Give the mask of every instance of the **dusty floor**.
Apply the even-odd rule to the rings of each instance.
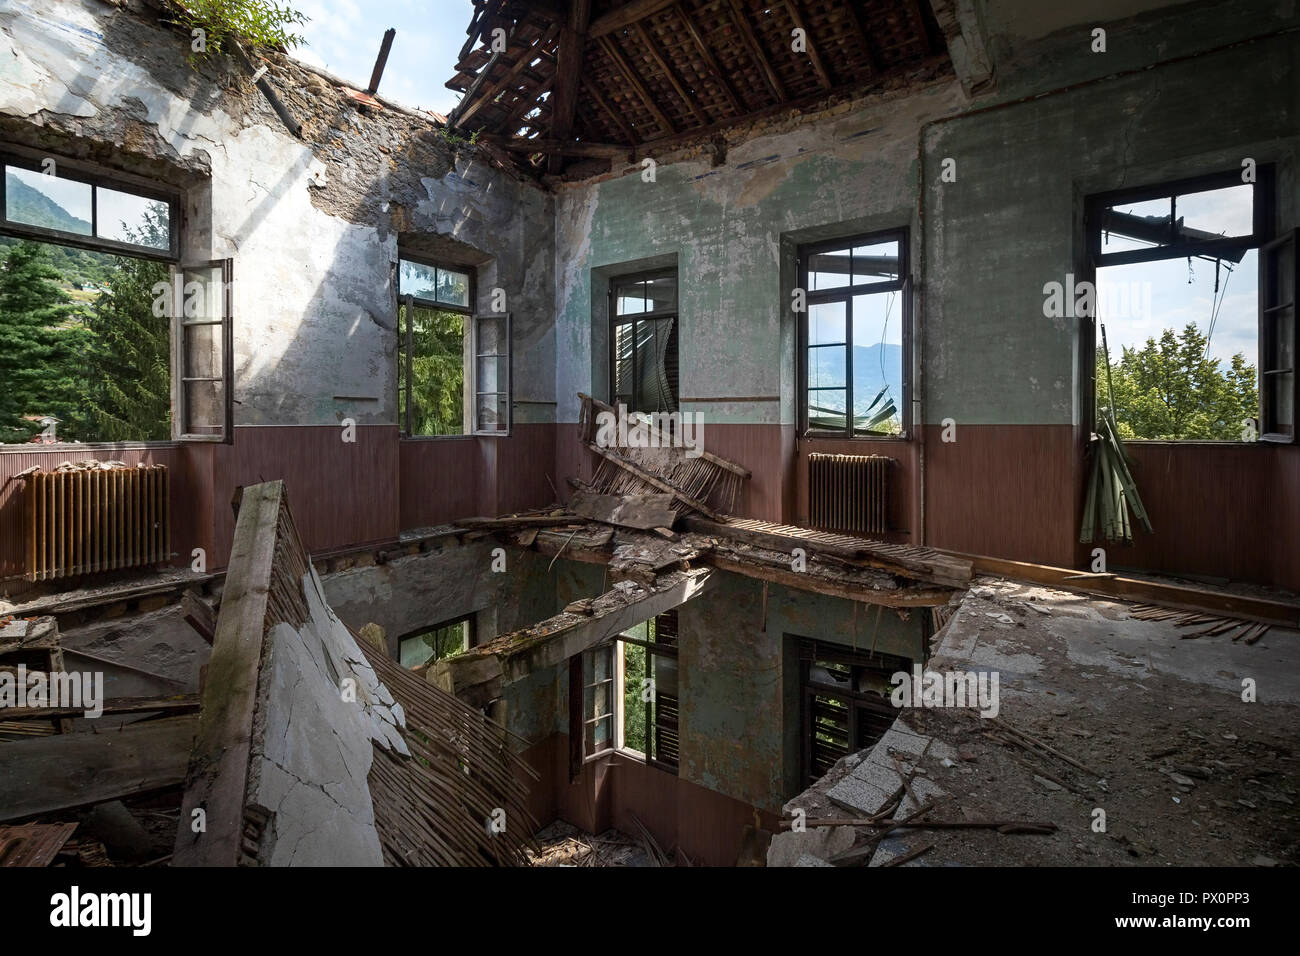
[[[536,837],[542,852],[531,856],[532,865],[544,867],[583,866],[608,867],[641,867],[653,865],[644,846],[634,838],[611,828],[598,835],[589,834],[563,821],[556,821],[539,831]]]
[[[929,819],[945,821],[1019,821],[1055,823],[1055,833],[1014,835],[977,829],[899,831],[881,841],[873,866],[929,845],[930,849],[907,865],[1283,865],[1300,863],[1300,817],[1295,733],[1300,726],[1300,632],[1274,627],[1256,645],[1234,644],[1227,635],[1187,640],[1173,624],[1132,619],[1126,604],[993,579],[979,580],[943,633],[928,670],[999,673],[1000,714],[987,720],[968,709],[922,708],[906,712],[907,725],[932,739],[920,758],[898,753],[905,774],[916,768],[918,799],[937,801]],[[826,797],[831,779],[795,800],[813,818],[846,814]],[[1243,681],[1254,681],[1258,701],[1243,702]],[[821,857],[846,852],[843,839]],[[867,843],[866,831],[856,827],[858,846]],[[852,771],[844,765],[831,773],[840,779]]]

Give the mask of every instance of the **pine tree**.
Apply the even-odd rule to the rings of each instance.
[[[82,428],[100,441],[157,441],[170,439],[171,370],[169,320],[165,312],[155,316],[156,283],[169,283],[169,268],[156,261],[117,256],[116,267],[107,277],[104,290],[92,305],[86,322],[95,339],[88,356],[89,394],[78,416]],[[131,237],[134,242],[157,245],[160,236],[165,238],[165,222],[155,210],[147,214],[141,233]]]
[[[50,263],[44,248],[36,242],[24,241],[10,248],[0,264],[0,442],[28,442],[41,426],[25,416],[51,416],[62,420],[56,435],[61,439],[74,439],[82,355],[87,345],[87,331],[77,319],[69,296],[55,284],[62,277]]]

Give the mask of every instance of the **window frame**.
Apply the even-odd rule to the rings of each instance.
[[[1297,338],[1300,333],[1300,323],[1297,319],[1297,299],[1300,295],[1300,228],[1294,228],[1263,244],[1259,250],[1259,292],[1258,309],[1259,331],[1259,364],[1257,368],[1257,382],[1259,389],[1259,441],[1274,444],[1295,444],[1297,439],[1297,408],[1300,404],[1300,371],[1297,367]],[[1292,421],[1289,432],[1268,429],[1277,421],[1273,390],[1264,388],[1263,375],[1277,374],[1279,370],[1264,370],[1265,361],[1272,362],[1276,351],[1280,324],[1288,321],[1291,326],[1292,355],[1291,380],[1291,407]],[[1267,305],[1274,287],[1277,279],[1277,271],[1289,265],[1292,297],[1290,302]],[[1284,250],[1290,244],[1289,263],[1284,256]],[[1276,254],[1276,264],[1269,258]]]
[[[399,436],[400,441],[458,441],[476,437],[476,409],[463,409],[463,433],[455,435],[411,435],[410,430],[412,413],[411,394],[413,375],[413,331],[409,318],[404,334],[400,322],[401,308],[406,305],[409,316],[412,305],[426,309],[452,312],[464,316],[466,321],[462,344],[462,366],[466,369],[462,386],[463,400],[475,400],[471,377],[475,373],[477,344],[474,306],[477,301],[477,268],[445,260],[404,253],[399,249],[395,272],[395,282],[397,289],[397,364],[405,367],[406,413],[401,415],[401,390],[399,386],[397,404]],[[401,291],[401,264],[403,260],[434,269],[465,274],[468,278],[467,307],[405,293]],[[401,382],[402,375],[394,377]]]
[[[1231,169],[1168,181],[1093,193],[1084,197],[1082,222],[1084,249],[1083,278],[1096,288],[1098,268],[1214,254],[1218,250],[1261,249],[1272,241],[1274,230],[1276,165],[1269,162],[1256,165],[1254,184],[1243,183],[1241,169]],[[1102,215],[1105,209],[1121,203],[1133,203],[1230,187],[1253,184],[1252,232],[1247,236],[1195,241],[1113,253],[1101,253]],[[1098,318],[1095,314],[1080,324],[1083,394],[1080,398],[1084,421],[1092,432],[1097,432],[1097,401],[1096,358],[1098,338]],[[1205,439],[1136,439],[1126,439],[1125,444],[1238,446],[1256,444],[1260,442]],[[1263,390],[1259,377],[1263,339],[1258,339],[1256,351],[1257,390],[1262,401]],[[1257,309],[1261,291],[1257,287]]]
[[[673,319],[673,331],[677,336],[677,348],[680,349],[680,307],[681,289],[679,268],[675,265],[610,276],[608,288],[608,347],[609,359],[608,392],[611,405],[618,406],[617,377],[618,366],[617,351],[617,330],[620,325],[633,325],[633,335],[632,384],[630,394],[634,399],[637,394],[637,370],[635,338],[635,323],[639,320]],[[673,308],[669,310],[658,310],[621,316],[617,314],[618,289],[637,282],[671,276],[674,280],[674,293]],[[628,405],[627,414],[653,414],[656,410],[643,410],[634,408]],[[682,402],[679,374],[676,408],[668,411],[680,411]]]
[[[170,274],[171,288],[169,297],[172,359],[171,382],[171,405],[173,441],[177,443],[200,443],[233,444],[234,376],[233,307],[233,259],[225,258],[186,264],[176,263],[171,266]],[[216,320],[187,321],[183,308],[176,308],[177,296],[184,300],[184,278],[186,271],[221,268],[222,317]],[[185,328],[199,325],[216,325],[221,327],[222,345],[222,373],[219,378],[187,379],[184,375],[186,353]],[[197,380],[219,381],[223,383],[223,426],[220,434],[188,433],[184,431],[188,418],[185,383]]]
[[[182,207],[180,190],[140,183],[134,176],[102,173],[76,161],[52,154],[31,154],[6,145],[0,152],[0,166],[11,166],[44,175],[40,160],[47,158],[55,160],[54,178],[86,184],[92,188],[91,207],[91,235],[85,235],[7,220],[7,178],[0,174],[0,235],[47,242],[84,249],[89,251],[143,258],[173,264],[179,263],[181,255]],[[97,236],[98,204],[95,193],[100,188],[127,193],[168,205],[169,249],[163,250]]]
[[[0,173],[6,165],[42,174],[41,162],[47,158],[55,160],[57,178],[92,186],[92,234],[88,236],[7,220],[7,178],[0,174],[0,236],[159,262],[170,265],[172,274],[181,265],[181,239],[185,225],[182,189],[149,182],[130,174],[100,169],[60,154],[34,150],[7,142],[0,147]],[[93,191],[101,187],[168,204],[169,248],[165,250],[97,237],[93,234],[97,225],[97,204]],[[226,298],[226,328],[223,341],[226,370],[226,420],[222,436],[182,436],[176,396],[178,381],[176,316],[169,314],[171,369],[169,387],[171,395],[172,437],[166,440],[74,442],[59,441],[40,445],[41,451],[55,452],[72,448],[88,452],[131,449],[172,448],[188,442],[213,442],[230,444],[233,440],[233,356],[231,302]],[[31,444],[0,444],[0,454],[31,453]],[[228,259],[187,266],[193,268],[233,262]],[[228,281],[223,293],[231,295]]]
[[[680,722],[675,729],[678,741],[677,763],[662,759],[654,735],[663,725],[651,719],[651,707],[653,702],[656,714],[661,714],[658,690],[653,701],[644,701],[645,725],[647,740],[647,751],[643,752],[627,747],[624,735],[626,694],[624,656],[625,648],[621,645],[634,644],[645,649],[646,655],[646,672],[654,682],[653,658],[657,656],[670,657],[678,662],[680,682],[680,658],[677,632],[673,633],[673,642],[659,642],[660,620],[670,614],[675,615],[676,609],[671,609],[649,619],[655,623],[655,640],[649,641],[622,633],[611,639],[619,645],[618,651],[617,686],[622,688],[616,707],[617,751],[625,756],[665,772],[678,775],[680,765]],[[679,691],[676,708],[680,708],[680,695]]]
[[[476,632],[476,615],[473,611],[465,614],[450,618],[428,627],[419,628],[399,637],[397,641],[396,654],[396,660],[400,665],[401,657],[401,648],[403,643],[431,632],[441,630],[462,623],[467,623],[465,652],[476,646],[477,639]],[[429,663],[436,659],[446,660],[447,658],[431,658],[423,664]]]
[[[891,674],[900,670],[911,672],[913,661],[900,656],[868,651],[856,651],[844,646],[808,638],[798,638],[799,680],[800,774],[801,788],[810,786],[821,778],[813,775],[812,747],[816,729],[812,711],[818,694],[843,696],[846,702],[848,743],[845,755],[856,753],[860,748],[856,744],[860,710],[872,710],[891,721],[901,713],[888,698],[853,688],[854,678],[860,670],[873,670],[880,674],[892,666]],[[827,661],[848,667],[850,671],[850,687],[846,688],[814,680],[811,671],[815,661]],[[882,666],[874,667],[872,661],[877,659]]]
[[[796,286],[804,292],[804,309],[797,314],[796,369],[799,433],[802,438],[856,441],[910,441],[912,434],[912,326],[913,322],[910,241],[910,229],[904,226],[862,234],[855,234],[799,245],[796,250],[797,266]],[[853,431],[852,350],[853,298],[857,296],[897,292],[900,296],[902,394],[899,398],[900,433],[895,434]],[[813,429],[809,423],[808,377],[809,317],[812,305],[843,301],[846,307],[845,379],[846,421],[844,429]],[[814,291],[809,289],[809,263],[812,257],[821,253],[844,248],[878,244],[895,239],[899,244],[899,274],[896,280],[857,286],[850,284],[835,289]]]
[[[471,434],[478,437],[510,437],[513,424],[513,348],[512,311],[500,312],[476,313],[470,316],[472,361],[469,379],[472,408],[470,413],[472,429]],[[505,358],[505,392],[480,392],[479,387],[479,361],[483,358]],[[504,429],[484,428],[479,422],[479,395],[505,395],[505,425]],[[480,328],[484,321],[502,321],[504,325],[505,353],[483,353],[479,352],[481,339]]]

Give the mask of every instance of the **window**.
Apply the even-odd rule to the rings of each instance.
[[[643,759],[652,766],[676,774],[679,760],[677,613],[672,610],[626,630],[616,638],[585,652],[582,656],[581,706],[583,754],[586,758],[617,749]]]
[[[0,352],[0,442],[127,442],[183,440],[228,441],[233,363],[231,344],[231,261],[188,264],[179,262],[179,194],[110,179],[54,157],[5,155],[0,183],[0,340],[7,344]]]
[[[466,414],[466,342],[472,297],[471,276],[466,272],[403,258],[399,260],[399,321],[398,396],[399,420],[404,436],[413,437],[464,435],[469,431]]]
[[[611,281],[611,385],[612,405],[625,405],[631,413],[678,412],[677,276],[675,268],[617,278]]]
[[[1261,374],[1285,379],[1287,371],[1269,365],[1270,338],[1261,338],[1261,328],[1282,329],[1267,322],[1259,292],[1268,282],[1259,250],[1270,234],[1272,169],[1260,166],[1256,182],[1244,183],[1240,169],[1161,185],[1132,188],[1090,197],[1086,205],[1087,240],[1095,275],[1095,288],[1064,291],[1076,317],[1095,317],[1094,410],[1113,409],[1120,437],[1127,440],[1253,441],[1258,433]],[[1091,308],[1085,299],[1089,291],[1096,293]]]
[[[454,656],[467,650],[473,645],[473,616],[465,616],[401,638],[399,642],[399,663],[406,668],[412,668]]]
[[[906,231],[895,231],[801,247],[799,259],[800,286],[807,298],[801,316],[800,341],[804,356],[800,370],[805,399],[802,409],[803,427],[808,434],[839,437],[898,436],[905,434],[908,412],[904,376],[910,333]]]
[[[399,259],[398,382],[399,424],[407,437],[454,436],[468,434],[507,436],[511,431],[511,313],[499,312],[477,315],[470,310],[476,295],[471,271],[403,258]]]
[[[891,674],[911,669],[911,660],[891,655],[858,652],[809,640],[801,640],[800,648],[802,752],[801,769],[804,785],[809,786],[825,775],[840,758],[868,747],[884,735],[899,713],[889,700],[893,689],[890,683]]]
[[[586,651],[582,656],[582,717],[584,752],[587,756],[593,756],[615,748],[615,644],[608,642]]]
[[[176,195],[137,186],[127,186],[87,172],[54,157],[27,158],[7,155],[3,157],[5,173],[1,187],[4,232],[8,235],[47,240],[99,251],[120,251],[157,259],[172,260],[179,258],[179,236],[176,229],[178,202]]]

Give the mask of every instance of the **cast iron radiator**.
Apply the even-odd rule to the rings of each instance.
[[[818,530],[867,534],[878,534],[887,532],[887,502],[888,470],[894,459],[883,456],[854,456],[811,453],[809,457],[809,523]]]
[[[41,581],[118,569],[153,566],[170,558],[169,477],[166,465],[141,466],[87,467],[48,472],[32,471],[24,475],[25,564],[27,581]]]

